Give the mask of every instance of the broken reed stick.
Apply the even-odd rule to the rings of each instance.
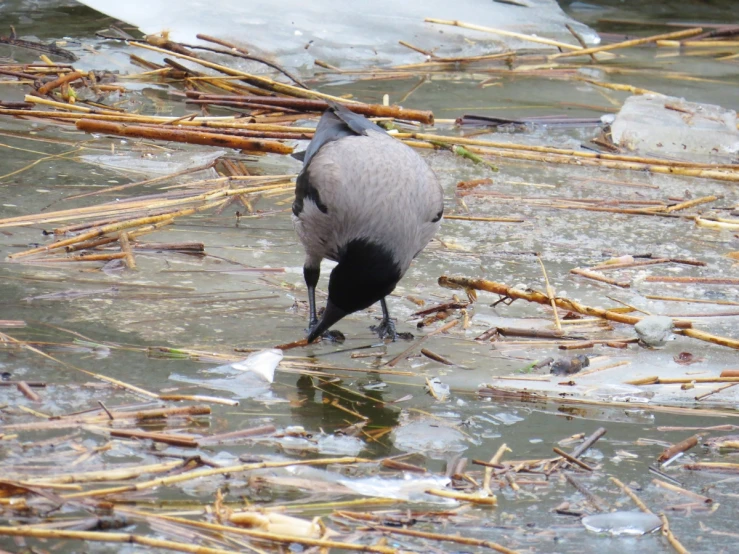
[[[703,32],[703,28],[695,28],[657,35],[624,41],[619,43],[603,45],[595,47],[559,53],[548,56],[547,59],[552,60],[566,57],[595,54],[596,53],[626,48],[648,44],[661,40],[665,40],[685,38],[697,35]]]
[[[610,278],[590,270],[581,268],[574,268],[570,270],[570,273],[578,275],[593,280],[616,286],[623,288],[630,288],[631,284],[627,281],[619,281],[615,279]]]
[[[41,397],[37,393],[33,391],[27,383],[23,381],[19,381],[16,385],[17,389],[29,400],[33,402],[41,402]]]
[[[289,108],[304,111],[312,111],[323,112],[329,108],[329,103],[324,100],[318,100],[275,97],[253,97],[234,95],[226,95],[208,94],[195,91],[186,91],[188,98],[211,101],[215,106],[220,102],[228,102],[232,105],[255,103],[270,106]],[[434,117],[431,111],[405,109],[397,105],[387,106],[380,104],[366,104],[348,103],[344,101],[340,103],[353,112],[369,117],[389,117],[397,119],[415,121],[430,125],[434,125]]]
[[[128,269],[132,270],[136,269],[136,263],[133,254],[130,242],[128,233],[124,231],[118,234],[118,241],[123,254],[124,254],[124,261]]]
[[[565,473],[564,476],[567,481],[590,502],[593,507],[599,512],[604,512],[610,510],[610,507],[605,500],[591,491],[578,479],[573,475],[569,473]]]
[[[665,462],[669,460],[679,453],[682,453],[696,446],[700,437],[697,434],[672,445],[661,453],[656,461],[661,462]]]
[[[283,154],[290,154],[294,150],[290,146],[274,141],[253,139],[228,135],[163,127],[159,128],[100,121],[92,121],[84,119],[79,119],[76,124],[77,129],[91,133],[110,134],[120,136],[177,142],[227,148],[231,148],[244,151],[265,152]]]
[[[493,281],[455,276],[441,276],[438,280],[438,284],[443,287],[453,289],[467,289],[482,290],[513,299],[523,299],[528,301],[546,305],[550,304],[549,298],[541,292],[533,290],[523,290],[515,289]],[[554,302],[559,308],[622,323],[633,325],[639,322],[641,318],[599,308],[584,305],[570,299],[555,296]],[[675,327],[689,329],[692,324],[687,321],[674,321]]]
[[[553,447],[553,451],[560,456],[569,462],[574,464],[588,471],[594,471],[594,468],[585,463],[573,456],[567,453],[561,449],[557,447]]]
[[[700,401],[708,397],[718,393],[722,391],[733,387],[739,385],[739,381],[738,383],[731,383],[717,388],[702,394],[694,396],[696,401]]]
[[[446,535],[438,533],[434,533],[380,525],[369,524],[369,529],[385,533],[424,538],[430,540],[452,542],[472,546],[476,546],[489,548],[503,554],[517,554],[517,552],[494,542],[490,541],[454,535]]]
[[[577,52],[584,49],[580,46],[541,37],[529,35],[493,28],[463,22],[456,20],[446,20],[431,18],[425,18],[424,22],[429,23],[452,26],[488,33],[515,38],[522,40],[546,45]]]
[[[688,490],[678,486],[656,478],[652,480],[655,485],[664,489],[669,490],[688,497],[699,501],[705,504],[712,504],[713,500],[710,498]]]
[[[52,90],[75,80],[83,78],[87,76],[87,74],[79,71],[74,72],[65,74],[54,80],[39,87],[37,91],[40,94],[45,95],[49,94]]]
[[[603,436],[606,434],[606,428],[601,427],[589,436],[579,445],[574,449],[570,455],[573,458],[578,458],[584,454],[589,449]],[[560,465],[568,463],[564,458],[560,458],[545,472],[547,476],[551,475]]]

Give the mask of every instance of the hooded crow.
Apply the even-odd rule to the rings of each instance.
[[[394,341],[397,335],[384,298],[392,292],[413,261],[438,230],[443,213],[443,191],[433,171],[416,152],[364,117],[339,104],[332,103],[321,118],[313,138],[304,154],[302,170],[297,179],[295,200],[292,207],[294,227],[306,251],[304,276],[308,291],[310,313],[308,343],[313,341],[346,315],[366,308],[380,301],[384,318],[376,330],[381,338],[391,337]],[[326,308],[319,322],[316,312],[315,289],[320,275],[320,262],[325,258],[338,262],[330,275]]]

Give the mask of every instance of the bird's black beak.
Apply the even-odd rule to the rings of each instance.
[[[339,308],[328,299],[325,310],[319,323],[310,332],[307,338],[308,343],[312,343],[314,341],[336,323],[350,313]]]

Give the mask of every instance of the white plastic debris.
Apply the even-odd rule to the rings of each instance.
[[[585,528],[591,531],[599,533],[605,533],[615,536],[641,536],[656,531],[662,527],[662,522],[659,517],[651,513],[637,512],[615,511],[617,512],[598,514],[584,517],[581,521]]]
[[[739,151],[739,135],[736,112],[719,106],[689,102],[680,98],[651,94],[628,97],[611,126],[612,140],[622,147],[644,154],[659,155],[689,159],[703,159],[708,158],[714,161],[733,161]]]
[[[272,383],[274,379],[274,375],[276,368],[282,359],[284,355],[282,351],[277,349],[266,349],[261,351],[255,352],[249,355],[245,360],[231,364],[231,367],[238,370],[252,373],[261,377],[267,382]]]
[[[659,347],[664,346],[665,342],[671,339],[672,335],[673,321],[670,317],[664,316],[648,316],[639,321],[634,327],[634,329],[641,343],[649,347]]]

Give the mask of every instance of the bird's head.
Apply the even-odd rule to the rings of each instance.
[[[329,281],[329,295],[325,310],[318,324],[308,336],[308,342],[312,342],[348,314],[367,308],[392,292],[402,276],[403,272],[388,248],[366,239],[355,239],[346,244],[339,252],[339,263],[332,271]]]

